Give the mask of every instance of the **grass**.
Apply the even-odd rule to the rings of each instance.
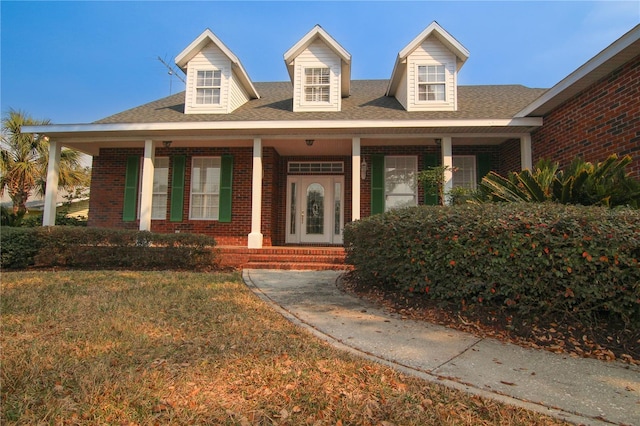
[[[73,272],[29,272],[3,273],[1,291],[1,401],[0,424],[106,424],[151,425],[157,424],[278,425],[555,425],[563,422],[400,374],[391,368],[360,359],[335,349],[288,322],[252,294],[235,274],[213,274],[178,272]]]

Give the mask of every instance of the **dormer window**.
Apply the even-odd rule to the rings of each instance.
[[[240,107],[252,99],[258,99],[259,95],[244,68],[237,58],[208,28],[175,58],[176,64],[186,75],[186,80],[184,110],[185,114],[228,114]]]
[[[418,101],[446,101],[445,90],[446,86],[445,65],[422,65],[418,67],[418,82],[417,86],[418,90]]]
[[[421,33],[399,52],[387,90],[386,95],[395,97],[407,111],[454,111],[458,110],[457,97],[458,72],[469,56],[469,51],[434,21]]]
[[[336,112],[341,110],[342,98],[350,96],[351,55],[342,48],[327,32],[317,25],[284,54],[284,59],[293,87],[293,112]]]
[[[213,104],[220,104],[221,82],[221,70],[206,70],[204,71],[197,71],[196,94],[196,104],[210,105]]]
[[[327,103],[330,102],[330,68],[305,68],[305,86],[304,90],[306,102],[323,102]]]

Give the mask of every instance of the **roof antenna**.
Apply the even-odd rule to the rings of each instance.
[[[170,89],[170,96],[172,93],[172,84],[173,76],[177,77],[181,81],[186,84],[185,79],[181,76],[177,74],[177,73],[172,66],[171,66],[164,60],[159,56],[157,56],[157,58],[167,69],[170,76],[170,85],[169,83]]]

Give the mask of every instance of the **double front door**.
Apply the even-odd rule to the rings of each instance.
[[[344,224],[343,214],[344,196],[344,176],[289,176],[287,182],[287,199],[286,242],[291,243],[342,244],[342,231]]]

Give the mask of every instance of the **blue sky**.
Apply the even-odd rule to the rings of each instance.
[[[434,19],[470,51],[470,58],[460,72],[459,84],[521,84],[531,87],[551,87],[640,22],[640,1],[565,2],[545,1],[469,1],[412,1],[297,2],[129,1],[94,2],[90,1],[4,1],[0,3],[1,25],[1,80],[0,105],[3,114],[10,108],[22,110],[39,119],[47,118],[58,124],[87,123],[168,95],[171,78],[157,56],[170,61],[206,28],[210,28],[240,59],[253,81],[286,81],[288,77],[282,55],[316,24],[321,24],[352,56],[352,79],[389,79],[397,53]],[[184,89],[183,84],[173,76],[171,87],[173,94]]]

